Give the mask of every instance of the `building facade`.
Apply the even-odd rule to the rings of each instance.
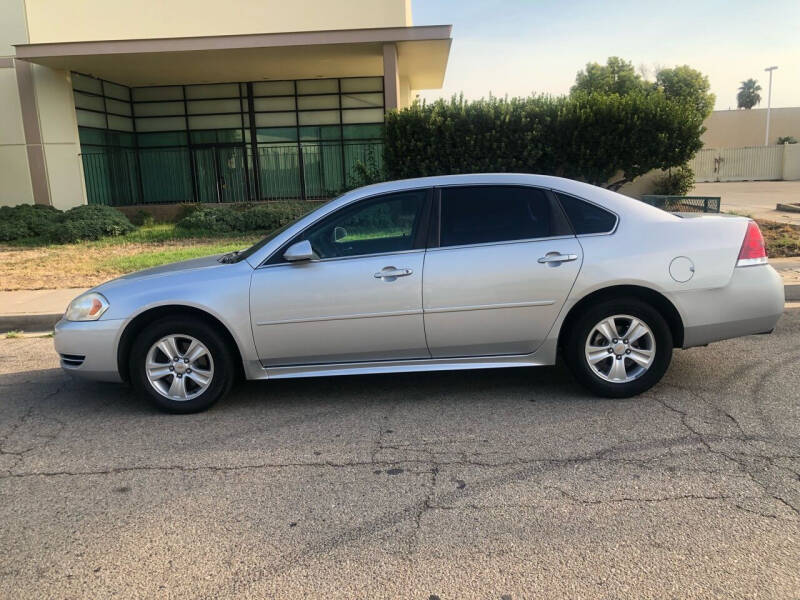
[[[408,106],[418,90],[442,87],[451,42],[449,25],[413,27],[409,0],[300,0],[290,3],[267,0],[230,0],[223,6],[202,0],[140,0],[135,3],[117,0],[0,0],[4,18],[0,27],[0,95],[6,108],[0,119],[0,204],[38,203],[64,208],[86,203],[117,205],[189,202],[233,202],[291,198],[325,198],[336,194],[350,182],[358,163],[377,166],[381,159],[381,135],[384,111]]]

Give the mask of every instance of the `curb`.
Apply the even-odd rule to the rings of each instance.
[[[0,333],[5,333],[9,331],[51,331],[55,325],[62,317],[64,313],[56,314],[40,314],[0,315]]]
[[[56,314],[7,315],[0,315],[0,333],[5,333],[9,331],[50,331],[62,317],[63,313]],[[800,284],[786,284],[784,287],[786,302],[796,302],[800,301]]]

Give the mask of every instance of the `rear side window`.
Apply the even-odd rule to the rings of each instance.
[[[506,186],[445,187],[441,191],[440,247],[530,239],[569,234],[551,205],[547,195],[541,190],[534,188]]]
[[[572,225],[575,235],[588,234],[607,233],[613,230],[616,224],[617,217],[613,214],[595,205],[565,194],[559,193],[555,193]]]

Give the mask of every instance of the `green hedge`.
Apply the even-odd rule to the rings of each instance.
[[[321,202],[299,201],[295,202],[272,202],[267,204],[253,205],[228,206],[198,205],[195,209],[186,209],[186,215],[177,222],[176,227],[183,230],[198,233],[239,233],[274,230],[313,210],[322,204]]]
[[[523,172],[559,175],[600,185],[617,178],[619,185],[656,168],[666,169],[684,164],[700,149],[703,115],[688,102],[668,97],[662,92],[614,94],[576,93],[563,97],[538,96],[527,98],[491,99],[469,102],[460,97],[423,104],[418,103],[407,109],[387,113],[385,133],[386,178],[396,179],[445,174],[492,172]]]
[[[134,230],[134,227],[124,215],[115,209],[107,206],[79,206],[63,212],[49,206],[29,205],[19,205],[14,207],[0,207],[0,241],[14,241],[35,238],[39,238],[56,243],[70,243],[85,240],[95,240],[102,237],[124,235]]]

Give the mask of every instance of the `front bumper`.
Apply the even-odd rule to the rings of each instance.
[[[54,338],[55,351],[60,355],[62,369],[71,374],[84,378],[101,381],[122,382],[117,363],[117,342],[124,320],[105,320],[76,322],[63,319],[55,325]]]
[[[730,281],[725,287],[716,289],[691,291],[675,294],[674,300],[684,319],[684,348],[707,344],[715,341],[754,334],[769,333],[774,329],[784,310],[785,296],[782,278],[769,264],[735,268]]]

